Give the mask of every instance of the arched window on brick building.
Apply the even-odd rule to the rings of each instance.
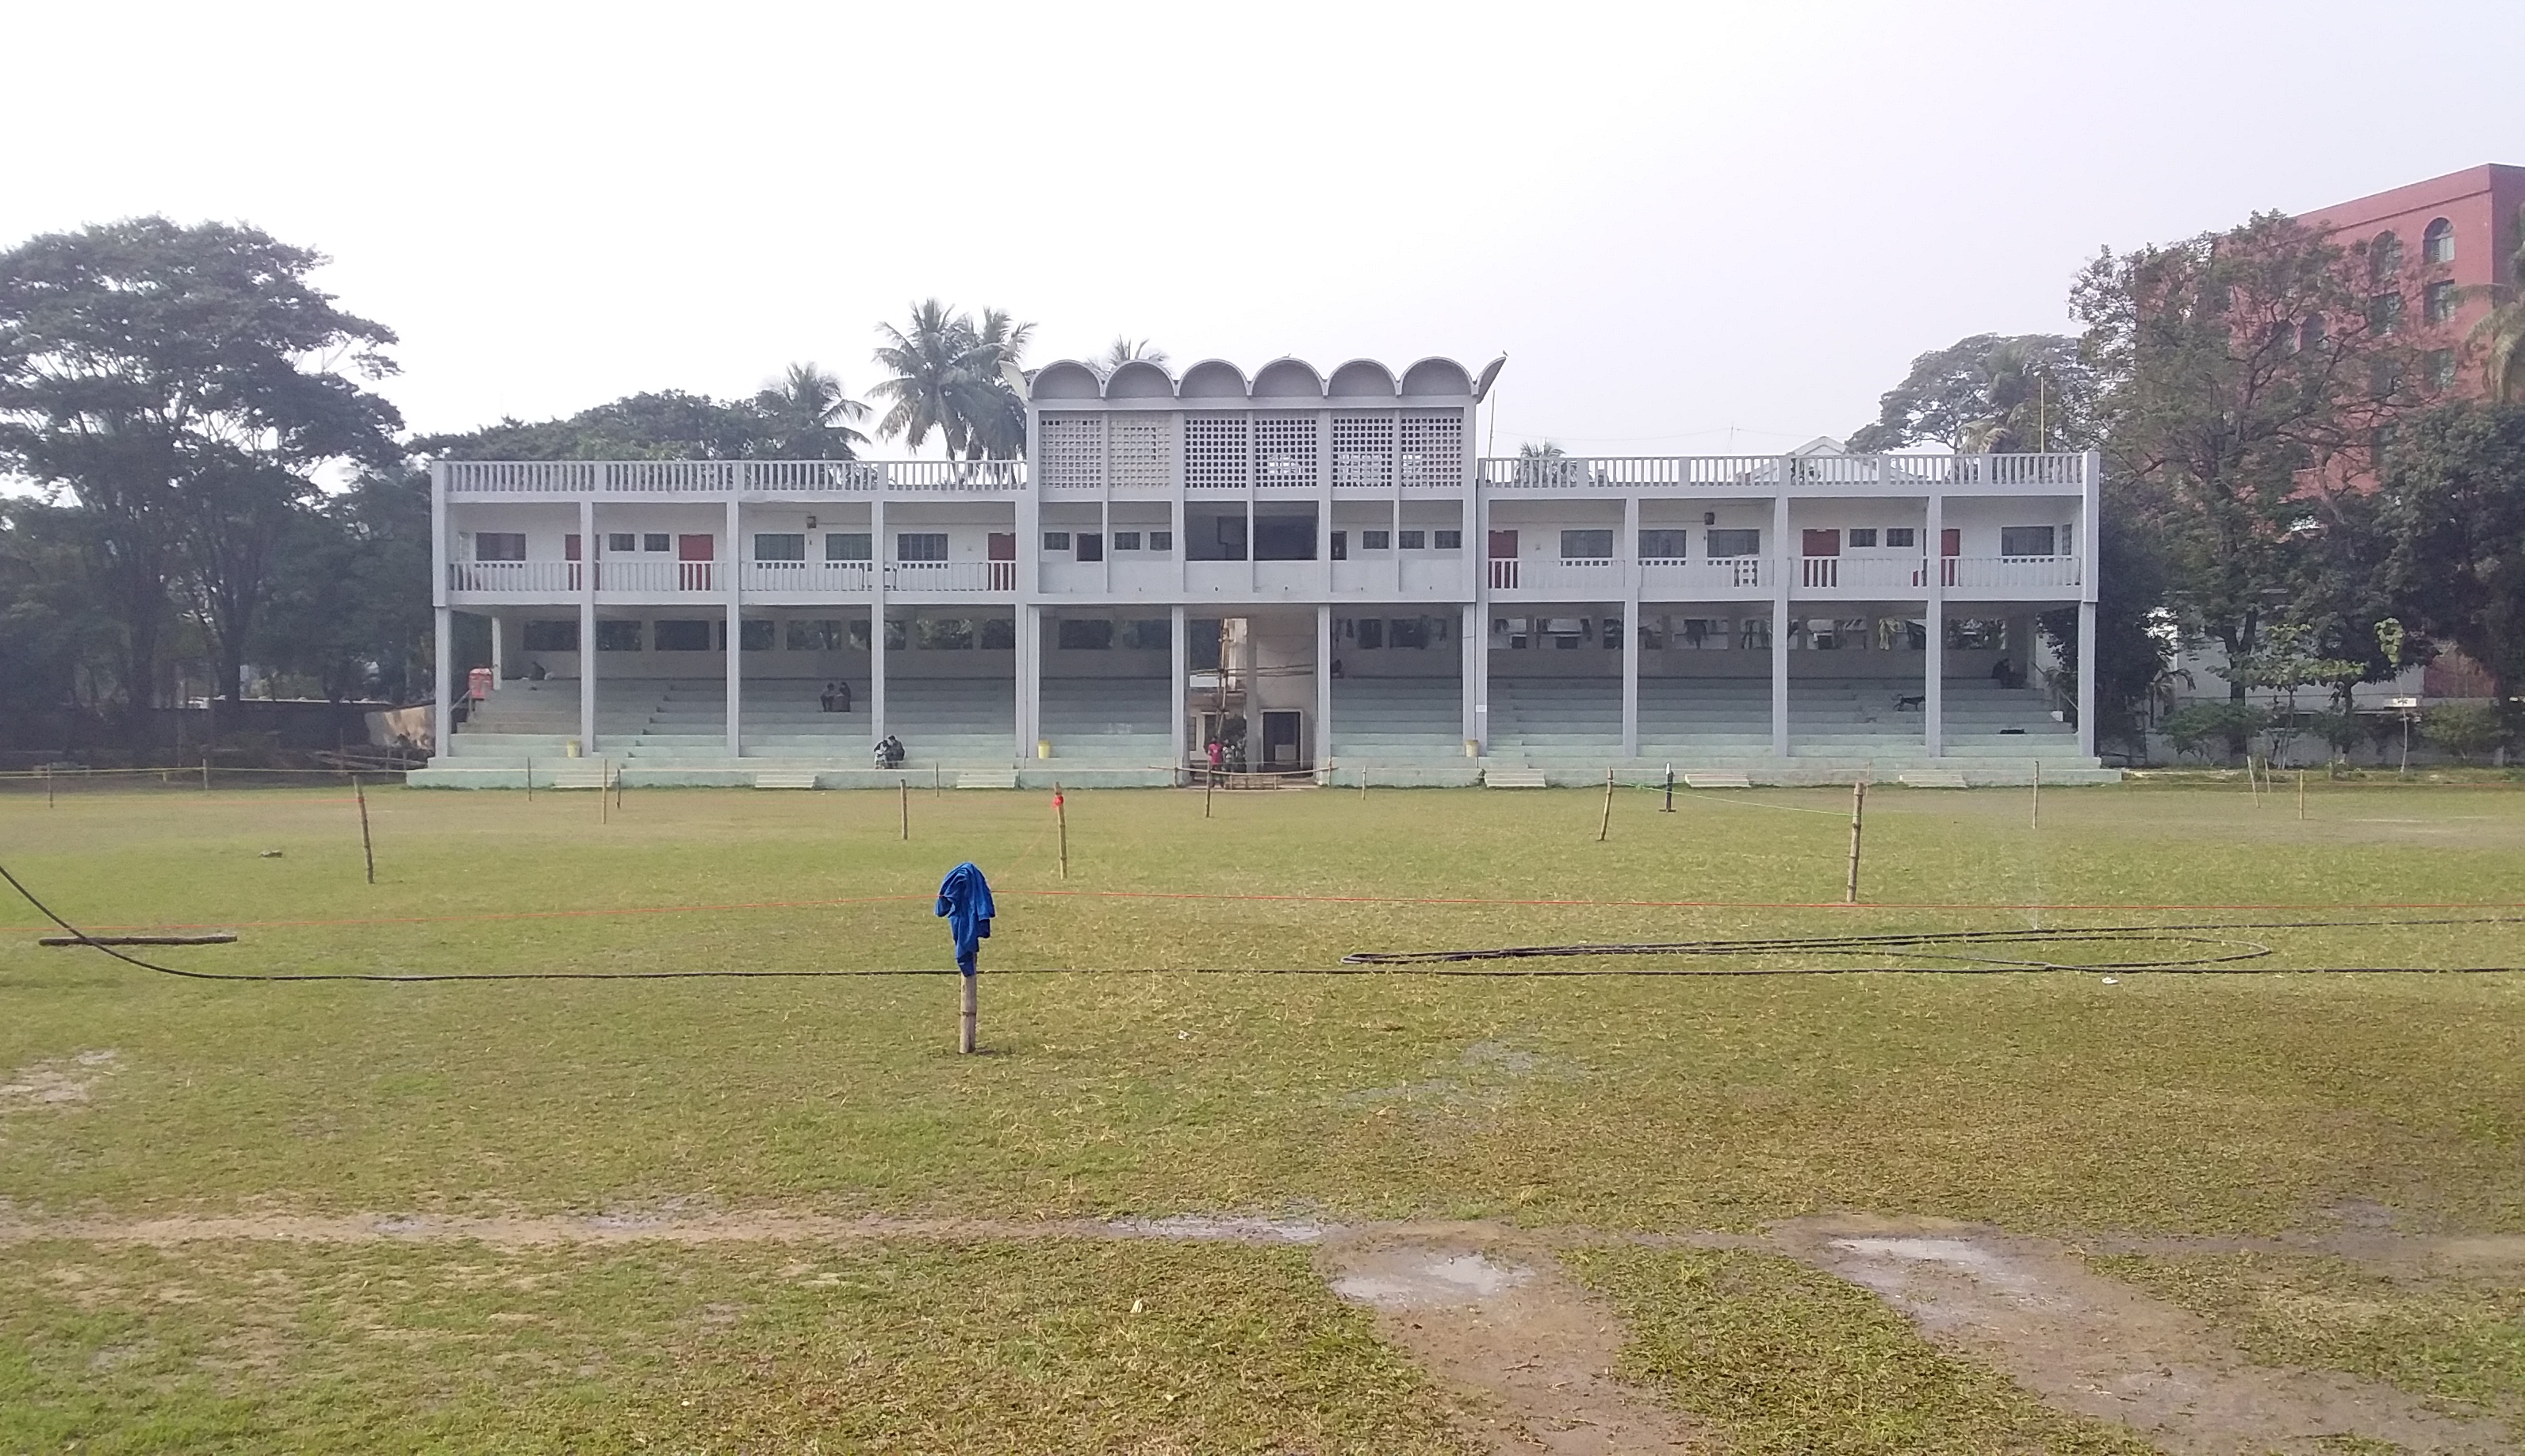
[[[2423,261],[2430,265],[2448,265],[2454,261],[2455,238],[2452,225],[2448,219],[2440,218],[2428,224],[2423,236]]]

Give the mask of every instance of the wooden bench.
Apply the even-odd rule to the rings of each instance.
[[[1543,788],[1548,786],[1544,771],[1530,768],[1488,768],[1483,771],[1482,778],[1484,785],[1491,788]]]
[[[1014,789],[1017,786],[1015,770],[995,771],[960,771],[957,783],[958,789]]]
[[[816,789],[818,785],[817,773],[812,771],[789,771],[785,772],[763,772],[754,776],[754,786],[759,789]]]
[[[1748,777],[1742,773],[1688,773],[1681,776],[1682,781],[1689,787],[1695,789],[1741,789],[1753,787]]]
[[[1956,771],[1917,771],[1899,775],[1898,781],[1906,787],[1917,788],[1961,789],[1969,786],[1963,773]]]

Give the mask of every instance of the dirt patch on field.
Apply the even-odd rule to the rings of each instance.
[[[1567,1278],[1546,1248],[1490,1226],[1467,1225],[1366,1231],[1335,1236],[1322,1245],[1317,1262],[1337,1295],[1374,1310],[1382,1333],[1432,1373],[1474,1397],[1482,1433],[1501,1456],[1618,1456],[1710,1450],[1682,1418],[1610,1375],[1625,1338],[1620,1320]]]
[[[111,1049],[81,1051],[69,1057],[31,1063],[8,1075],[6,1081],[0,1081],[0,1112],[85,1103],[98,1080],[120,1072],[119,1053]]]
[[[2381,1441],[2414,1453],[2510,1450],[2511,1435],[2500,1423],[2449,1419],[2395,1387],[2338,1373],[2255,1367],[2202,1318],[2093,1273],[2062,1243],[1940,1223],[1814,1220],[1784,1226],[1773,1232],[1778,1246],[1876,1293],[1911,1320],[1933,1341],[2006,1372],[2021,1384],[2061,1408],[2126,1425],[2175,1456],[2338,1451],[2346,1438]]]

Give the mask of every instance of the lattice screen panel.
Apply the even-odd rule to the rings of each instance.
[[[1453,489],[1462,482],[1464,419],[1461,411],[1406,413],[1401,421],[1401,458],[1403,485]]]
[[[1317,482],[1321,443],[1317,416],[1258,416],[1254,423],[1256,483],[1264,487],[1312,488]]]
[[[1171,417],[1135,418],[1119,416],[1111,419],[1111,483],[1116,492],[1162,493],[1169,488],[1171,464]]]
[[[1392,413],[1334,415],[1332,425],[1334,484],[1338,487],[1387,488],[1392,483],[1396,422]]]
[[[1243,416],[1191,416],[1184,419],[1184,480],[1187,490],[1243,490],[1250,479],[1251,461],[1248,422]]]
[[[1041,487],[1048,491],[1094,491],[1102,487],[1103,421],[1098,416],[1045,414],[1041,419],[1042,441]]]

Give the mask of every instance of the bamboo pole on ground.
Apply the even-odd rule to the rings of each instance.
[[[1068,877],[1068,859],[1065,823],[1065,796],[1061,787],[1060,783],[1056,780],[1054,802],[1057,824],[1059,851],[1059,876],[1065,880]]]
[[[611,765],[606,761],[599,761],[598,801],[600,805],[600,824],[610,823],[610,785],[608,779]]]
[[[1845,904],[1856,905],[1858,901],[1863,811],[1866,783],[1863,778],[1855,781]]]
[[[1605,842],[1608,836],[1609,828],[1609,818],[1615,790],[1615,775],[1613,770],[1609,769],[1607,777],[1605,798],[1597,842]]]
[[[908,778],[899,778],[900,807],[901,811],[901,839],[908,843],[909,835],[909,801]]]
[[[364,781],[355,774],[352,778],[358,806],[366,866],[367,883],[375,884],[374,861],[370,820],[365,797]]]
[[[2039,828],[2040,801],[2041,787],[2040,763],[2037,759],[2033,765],[2032,791],[2029,819],[2029,828]]]
[[[2302,769],[2297,772],[2297,800],[2298,818],[2300,822],[2304,822],[2306,818],[2305,778],[2304,771]]]
[[[959,1049],[961,1054],[972,1054],[976,1051],[978,1003],[977,988],[978,976],[973,975],[961,975]]]

